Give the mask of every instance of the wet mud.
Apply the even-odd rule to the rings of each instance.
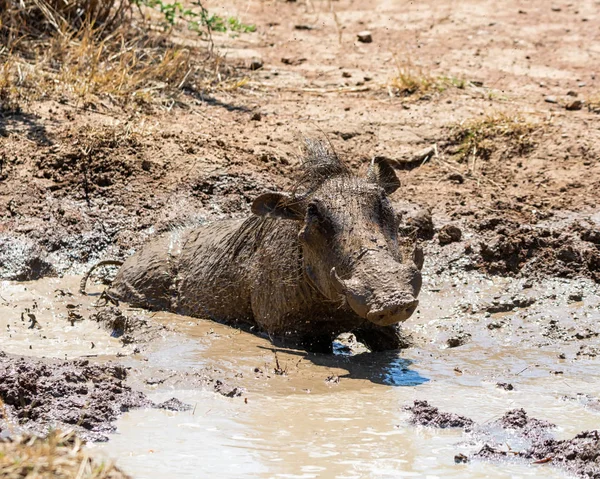
[[[44,360],[8,355],[0,351],[0,398],[5,405],[9,420],[28,431],[43,434],[54,428],[74,430],[83,439],[97,441],[107,440],[107,434],[114,431],[114,421],[124,412],[134,408],[153,406],[143,393],[134,391],[125,383],[128,373],[126,368],[117,364],[93,364],[85,359],[70,361]]]
[[[596,479],[600,477],[600,432],[596,430],[584,431],[569,439],[558,440],[553,437],[552,430],[556,429],[556,424],[530,417],[523,408],[508,411],[501,418],[491,422],[479,424],[469,418],[452,413],[444,412],[424,401],[415,401],[413,405],[404,408],[411,413],[410,422],[417,425],[435,428],[460,428],[469,434],[469,442],[485,444],[471,456],[471,460],[505,461],[510,458],[519,458],[537,464],[548,464],[562,469],[578,477]],[[467,462],[470,458],[459,452],[455,458],[455,463]],[[520,444],[520,448],[512,448],[510,444]]]

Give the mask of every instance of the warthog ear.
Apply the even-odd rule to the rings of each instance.
[[[380,156],[375,156],[372,160],[367,175],[367,179],[372,182],[377,184],[383,188],[388,195],[397,190],[401,184],[393,168],[389,163],[387,158]]]
[[[266,193],[259,196],[253,201],[251,209],[254,214],[258,216],[268,216],[277,218],[299,220],[304,219],[304,210],[300,202],[283,193]]]

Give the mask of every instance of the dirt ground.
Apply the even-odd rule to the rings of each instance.
[[[208,4],[209,9],[236,16],[258,27],[255,33],[215,35],[216,48],[248,81],[240,88],[186,96],[185,101],[170,108],[137,109],[115,107],[106,102],[76,103],[50,98],[21,105],[19,111],[0,111],[0,280],[27,281],[44,277],[80,274],[98,260],[126,258],[150,236],[179,224],[247,216],[251,200],[261,192],[293,186],[303,135],[326,137],[355,170],[365,170],[369,159],[377,155],[394,159],[403,187],[392,198],[405,215],[404,234],[418,236],[425,250],[425,290],[453,276],[481,273],[490,278],[517,278],[521,289],[480,308],[482,316],[535,307],[540,312],[557,299],[553,292],[531,299],[526,293],[542,281],[584,281],[582,288],[565,288],[565,301],[583,303],[596,296],[600,279],[600,74],[600,4],[593,0],[577,2],[517,1],[390,1],[360,2],[356,0],[230,1]],[[587,321],[572,328],[540,319],[538,340],[592,359],[598,355],[597,306],[590,303]],[[92,366],[61,362],[52,368],[45,363],[26,364],[39,376],[61,375],[63,370],[108,369],[111,383],[124,379],[112,373],[121,366]],[[468,324],[457,331],[447,327],[447,346],[459,347],[477,334]],[[0,394],[12,415],[30,414],[31,410],[19,411],[23,401],[10,402],[2,382]],[[3,355],[0,343],[0,372],[26,360]],[[541,461],[548,451],[535,443],[527,454]],[[597,466],[575,470],[583,477],[600,477]],[[358,41],[358,32],[371,31],[372,42]],[[195,41],[193,37],[178,32],[178,42]],[[411,333],[421,342],[425,332],[417,327]],[[77,416],[70,422],[84,427]]]

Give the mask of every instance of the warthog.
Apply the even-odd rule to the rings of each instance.
[[[421,287],[422,252],[418,248],[405,253],[398,235],[399,218],[387,197],[401,185],[394,171],[385,160],[373,161],[366,178],[356,177],[328,146],[319,141],[306,140],[303,175],[294,193],[263,193],[252,202],[252,217],[242,220],[224,220],[212,224],[173,230],[156,238],[124,262],[107,293],[110,297],[152,309],[166,310],[197,317],[207,317],[222,322],[245,322],[258,327],[272,338],[288,340],[314,351],[331,350],[332,341],[338,334],[350,331],[372,350],[397,349],[405,344],[398,325],[410,317],[418,305],[417,296]]]

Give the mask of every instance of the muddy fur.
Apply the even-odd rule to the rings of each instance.
[[[342,162],[322,142],[308,141],[302,177],[292,194],[268,193],[257,197],[252,207],[254,216],[241,220],[226,220],[205,226],[177,229],[157,237],[124,263],[117,275],[109,292],[111,296],[146,308],[166,310],[228,323],[240,322],[259,327],[273,338],[289,340],[314,350],[331,349],[331,340],[340,333],[352,331],[373,350],[395,349],[405,344],[397,324],[410,316],[416,307],[421,278],[413,257],[398,240],[398,217],[386,196],[400,185],[390,166],[382,162],[372,164],[367,178],[354,177]]]

